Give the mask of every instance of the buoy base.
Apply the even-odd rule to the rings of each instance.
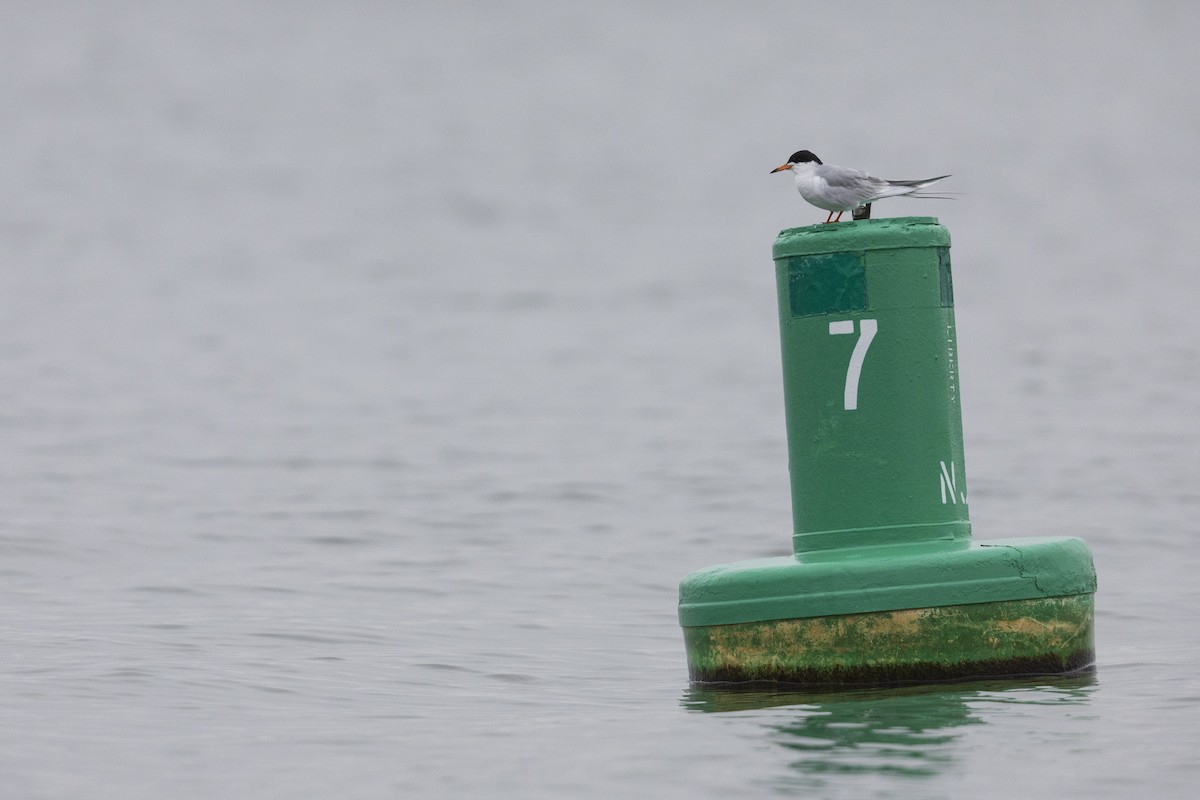
[[[984,678],[1081,673],[1094,669],[1094,605],[1092,593],[1074,595],[937,607],[692,627],[683,627],[691,680],[700,683],[769,683],[809,687],[890,685]]]

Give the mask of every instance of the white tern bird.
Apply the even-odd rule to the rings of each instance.
[[[927,198],[951,199],[945,196],[921,193],[922,190],[950,176],[946,175],[922,180],[885,180],[855,169],[825,164],[812,151],[802,150],[791,155],[787,162],[771,171],[772,173],[789,170],[793,173],[798,192],[806,202],[830,212],[825,223],[840,221],[842,213],[884,198],[904,195]],[[837,219],[832,217],[837,211]]]

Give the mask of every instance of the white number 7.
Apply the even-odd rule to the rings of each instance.
[[[860,335],[852,352],[847,369],[844,393],[844,410],[856,410],[858,405],[858,392],[860,375],[867,351],[877,331],[877,321],[873,319],[861,319],[860,324]],[[854,333],[854,320],[841,320],[828,323],[830,335],[849,334]]]

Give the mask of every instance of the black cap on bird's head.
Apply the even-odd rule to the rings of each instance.
[[[789,169],[794,164],[815,162],[817,164],[824,163],[814,153],[808,150],[802,150],[794,153],[790,156],[787,162],[771,171],[773,173]]]

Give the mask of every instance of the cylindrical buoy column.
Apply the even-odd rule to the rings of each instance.
[[[902,225],[886,220],[856,226],[820,226],[782,232],[775,244],[789,456],[794,515],[794,550],[798,553],[845,547],[930,541],[964,541],[970,538],[960,407],[948,231],[931,218],[908,218]]]
[[[793,556],[737,562],[696,571],[681,581],[679,611],[692,680],[710,682],[777,682],[805,685],[869,685],[992,676],[1069,673],[1090,669],[1094,662],[1093,602],[1096,580],[1090,552],[1080,539],[1061,537],[973,542],[969,523],[948,233],[934,218],[897,218],[812,226],[782,231],[775,244],[793,516]]]

